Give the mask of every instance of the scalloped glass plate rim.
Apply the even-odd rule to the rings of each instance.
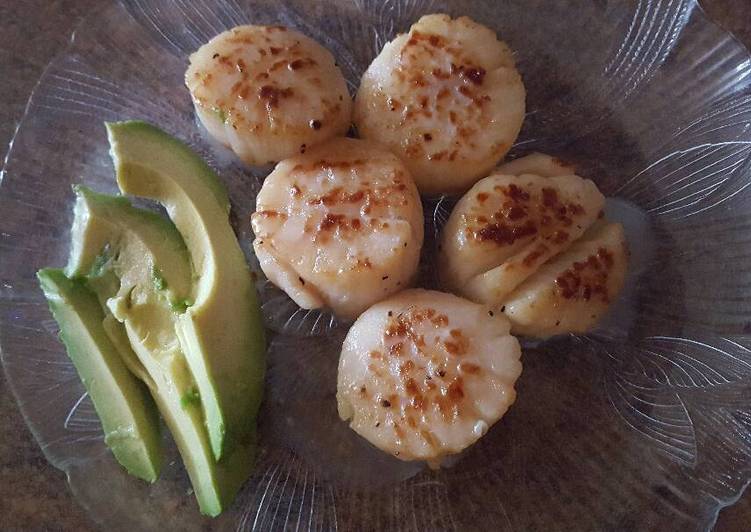
[[[32,109],[37,91],[40,86],[45,79],[50,68],[58,62],[60,58],[65,56],[75,43],[75,35],[84,29],[111,7],[110,5],[100,5],[80,23],[72,35],[68,47],[49,63],[45,69],[31,94],[22,118],[19,123],[11,141],[4,161],[2,173],[0,173],[0,195],[4,192],[6,168],[11,160],[15,149],[14,143],[19,133],[25,127],[28,117],[28,113]],[[727,498],[723,500],[717,499],[713,511],[714,517],[710,520],[713,523],[718,511],[723,507],[738,500],[748,484],[748,479],[745,484],[734,497]],[[702,24],[714,24],[706,15],[698,4],[691,6],[691,17],[697,16],[702,18]],[[40,437],[34,429],[34,424],[28,420],[24,405],[20,405],[22,412],[37,441],[41,443]],[[7,378],[8,374],[6,369],[6,381],[18,400],[19,395],[12,380]],[[735,37],[731,36],[736,46],[742,48],[747,57],[751,62],[751,55]],[[6,352],[0,345],[0,355],[5,368]],[[69,468],[61,467],[66,473],[70,477]],[[42,447],[46,455],[46,447]],[[7,296],[3,295],[3,299]]]

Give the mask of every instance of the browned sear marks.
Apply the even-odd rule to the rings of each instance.
[[[423,135],[417,128],[424,118],[441,122],[449,121],[453,125],[463,124],[476,126],[486,124],[487,103],[492,100],[483,86],[487,71],[468,57],[461,45],[450,37],[413,30],[400,51],[401,62],[393,74],[396,83],[402,85],[403,93],[407,95],[402,103],[387,95],[384,100],[389,111],[401,111],[399,126],[413,127],[411,141],[403,147],[404,154],[411,159],[422,159],[453,162],[468,157],[463,150],[475,150],[482,141],[483,127],[463,128],[455,133],[452,139],[446,139],[444,133]],[[437,143],[439,148],[429,149],[427,143]]]
[[[327,213],[323,219],[320,223],[318,229],[321,233],[335,228],[346,227],[347,225],[347,219],[346,215]]]
[[[554,215],[556,219],[566,226],[570,226],[573,222],[572,217],[582,215],[585,211],[581,205],[573,203],[566,203],[560,200],[557,191],[553,188],[545,187],[542,189],[543,207]]]
[[[450,355],[455,356],[461,356],[466,354],[469,349],[469,339],[464,335],[460,329],[451,329],[449,332],[450,339],[443,342],[443,346]]]
[[[445,39],[439,35],[431,34],[425,34],[417,31],[413,31],[410,38],[405,45],[405,49],[411,47],[421,44],[427,44],[432,47],[440,49],[444,47],[445,43]]]
[[[391,346],[388,349],[390,357],[404,357],[408,348],[419,355],[419,359],[408,359],[398,365],[398,377],[409,400],[404,407],[403,417],[408,421],[411,412],[424,413],[432,405],[449,421],[455,419],[461,412],[460,406],[464,398],[463,380],[461,376],[449,376],[442,363],[433,373],[427,369],[429,364],[437,364],[439,359],[434,359],[436,349],[443,349],[452,357],[461,357],[469,352],[470,340],[461,329],[453,328],[443,333],[449,326],[450,320],[447,315],[432,308],[410,308],[398,314],[390,312],[384,335],[384,343]],[[457,365],[459,373],[471,376],[480,374],[482,370],[478,365],[470,362],[463,362]],[[422,333],[427,328],[441,331],[435,338],[436,345],[427,345]],[[383,359],[382,364],[391,364]]]
[[[288,63],[288,68],[293,71],[302,69],[308,66],[313,66],[317,65],[317,62],[311,58],[304,58],[298,59],[292,61]]]
[[[399,373],[403,375],[408,373],[412,371],[415,367],[415,363],[410,360],[408,360],[399,366]],[[394,344],[397,345],[404,345],[400,343],[398,344]]]
[[[548,248],[544,244],[540,244],[533,249],[529,254],[527,254],[523,260],[523,264],[528,267],[533,265],[542,257],[548,252]]]
[[[505,212],[505,217],[509,220],[515,221],[524,218],[527,214],[526,208],[516,205],[511,205]]]
[[[486,73],[485,69],[480,67],[478,68],[471,67],[464,70],[463,74],[469,80],[476,85],[482,85]]]
[[[292,88],[285,88],[281,89],[270,85],[263,85],[258,91],[259,99],[265,101],[266,106],[272,108],[278,108],[280,100],[291,97],[294,93]]]
[[[474,220],[478,225],[473,227],[471,223],[468,227],[469,235],[480,241],[492,241],[499,245],[512,245],[518,240],[539,234],[555,244],[562,244],[569,239],[569,233],[559,228],[571,226],[574,218],[586,213],[581,205],[561,200],[556,189],[549,187],[543,187],[538,195],[512,183],[505,186],[497,185],[493,187],[493,193],[501,200],[500,205],[492,215],[492,223],[485,215],[483,209],[479,207],[481,214],[475,215]],[[484,204],[490,197],[489,192],[479,192],[476,197],[479,204]],[[525,259],[525,264],[532,264],[543,254],[534,252]],[[551,226],[554,221],[558,222]]]
[[[345,159],[337,160],[319,159],[309,164],[298,164],[293,167],[293,172],[304,172],[322,170],[328,170],[332,171],[341,170],[350,170],[356,168],[361,167],[367,163],[366,159],[359,158],[357,159]]]
[[[504,223],[495,223],[485,226],[475,233],[477,239],[484,241],[491,241],[501,245],[510,245],[520,239],[534,235],[539,231],[532,221],[527,221],[525,224],[517,226],[510,226]]]
[[[509,197],[512,201],[517,202],[524,202],[529,201],[530,197],[529,193],[513,183],[504,189],[500,187],[495,187],[495,191],[501,191],[505,195]]]
[[[553,242],[557,244],[561,244],[567,241],[568,240],[570,235],[565,231],[561,230],[555,232],[552,236],[552,238]]]
[[[405,338],[410,340],[419,348],[425,345],[424,337],[417,332],[417,328],[424,323],[430,323],[434,328],[446,327],[449,323],[448,316],[430,308],[424,309],[416,309],[412,308],[396,316],[389,317],[389,321],[385,331],[385,339],[401,339]]]
[[[459,367],[460,371],[463,373],[471,375],[478,375],[482,373],[482,369],[479,365],[472,363],[461,363]]]
[[[361,203],[365,196],[365,191],[361,189],[354,192],[345,192],[343,187],[336,187],[322,196],[310,198],[307,202],[310,205],[323,205],[329,207],[346,204]]]
[[[572,266],[557,277],[555,281],[557,291],[563,298],[588,301],[598,296],[605,304],[609,303],[608,282],[609,273],[614,264],[613,254],[602,246],[596,253],[589,256],[586,260],[574,262]]]

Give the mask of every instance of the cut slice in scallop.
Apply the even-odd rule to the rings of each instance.
[[[425,460],[436,465],[442,457],[458,453],[479,439],[507,410],[515,400],[514,385],[522,370],[519,343],[509,332],[509,323],[501,314],[492,312],[486,307],[446,293],[422,290],[407,290],[372,307],[352,325],[343,345],[338,372],[337,399],[340,418],[350,421],[350,427],[378,448],[403,460]]]
[[[611,302],[615,300],[623,286],[628,260],[628,253],[622,226],[616,223],[598,222],[578,241],[568,250],[543,266],[510,294],[504,304],[504,313],[511,320],[513,333],[543,338],[564,333],[583,333],[591,329],[607,310]]]
[[[496,174],[481,180],[457,203],[443,231],[439,263],[443,282],[452,290],[474,301],[498,305],[517,286],[549,259],[567,248],[593,224],[601,213],[605,199],[593,182],[574,175],[547,177],[526,174],[518,176]]]
[[[498,166],[493,173],[497,174],[514,175],[532,174],[544,177],[551,177],[576,174],[576,169],[574,165],[565,162],[555,157],[538,152],[534,152],[526,156],[506,162]]]
[[[331,53],[318,43],[303,34],[283,27],[244,25],[222,32],[190,56],[190,65],[184,78],[192,97],[197,115],[210,134],[249,165],[262,165],[290,157],[314,145],[345,133],[350,128],[352,104],[344,78]]]
[[[305,154],[282,161],[266,179],[257,198],[257,209],[251,218],[256,238],[253,245],[263,271],[269,279],[283,290],[302,308],[327,307],[342,319],[354,318],[372,304],[406,287],[415,274],[423,241],[423,215],[419,195],[407,169],[393,154],[363,140],[340,138],[309,150]]]
[[[513,53],[506,44],[498,40],[493,31],[465,17],[453,19],[446,15],[426,15],[412,26],[407,34],[400,35],[386,45],[364,74],[356,97],[354,119],[360,136],[384,144],[401,158],[410,170],[421,192],[425,194],[461,193],[490,171],[508,151],[519,133],[525,114],[525,89],[521,78],[514,65]]]

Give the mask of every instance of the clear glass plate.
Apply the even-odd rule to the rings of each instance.
[[[0,338],[5,372],[27,421],[50,462],[67,473],[73,492],[106,530],[280,529],[695,530],[712,526],[719,508],[735,501],[751,478],[751,159],[751,58],[741,44],[708,21],[691,0],[492,1],[368,0],[217,0],[131,0],[102,6],[81,25],[67,49],[49,65],[31,99],[8,156],[0,184]],[[190,143],[218,170],[232,195],[235,228],[247,252],[250,241],[249,215],[264,172],[247,170],[218,153],[201,136],[182,80],[188,53],[225,28],[246,22],[287,24],[312,36],[333,50],[354,91],[361,73],[385,42],[426,12],[468,15],[494,28],[515,50],[528,92],[528,115],[514,155],[541,149],[573,162],[607,194],[621,199],[608,205],[612,216],[626,222],[636,262],[623,303],[595,334],[527,345],[517,403],[495,427],[452,468],[434,472],[406,465],[374,451],[336,419],[334,401],[337,343],[346,327],[325,315],[302,313],[261,280],[270,327],[279,332],[271,348],[267,396],[261,419],[262,447],[257,469],[230,510],[214,521],[200,517],[180,461],[169,441],[169,464],[160,481],[150,487],[124,473],[105,448],[93,409],[56,335],[56,329],[33,276],[38,267],[65,264],[72,211],[71,184],[81,182],[101,191],[115,191],[103,120],[147,119]],[[451,202],[441,200],[428,216],[428,236],[435,233]]]

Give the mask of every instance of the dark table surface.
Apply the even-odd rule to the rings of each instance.
[[[62,473],[48,464],[25,424],[4,379],[0,377],[0,530],[95,530],[94,526],[72,496]],[[4,103],[0,108],[0,154],[3,155],[24,110],[29,94],[49,60],[66,45],[75,26],[99,0],[0,0],[0,94],[4,95]],[[712,19],[726,29],[734,33],[751,49],[751,0],[702,0],[701,4]],[[723,531],[751,530],[751,491],[736,504],[721,511],[716,530]]]

